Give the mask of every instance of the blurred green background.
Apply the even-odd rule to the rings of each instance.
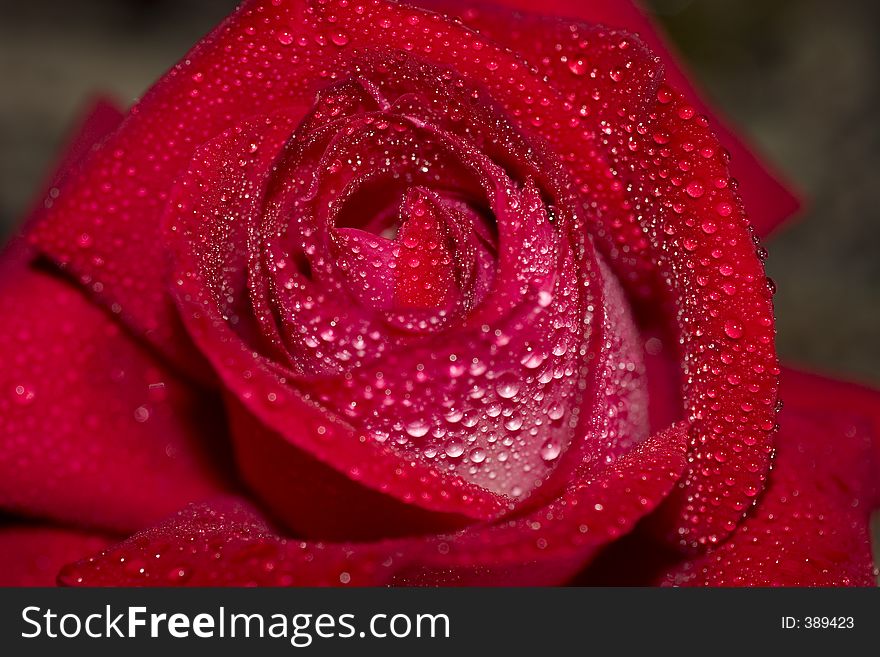
[[[880,384],[880,239],[877,167],[880,156],[880,128],[877,121],[880,3],[813,0],[649,0],[645,5],[661,21],[710,99],[802,192],[808,204],[799,219],[769,243],[768,273],[778,281],[777,308],[780,352],[787,361],[869,383]],[[233,0],[99,0],[2,2],[3,19],[0,25],[0,69],[4,83],[0,111],[0,231],[8,234],[32,198],[73,120],[91,94],[103,90],[128,104],[236,4]]]

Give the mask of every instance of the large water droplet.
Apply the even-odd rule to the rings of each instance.
[[[419,419],[409,422],[405,427],[406,433],[415,438],[418,438],[426,435],[429,429],[429,424],[423,420]]]
[[[686,193],[693,198],[699,198],[703,196],[704,192],[704,186],[698,181],[694,180],[689,183],[688,184],[685,189]]]
[[[497,394],[504,399],[509,399],[515,396],[519,391],[520,387],[520,383],[516,376],[508,373],[501,376],[496,382],[495,387]]]
[[[559,444],[551,440],[544,443],[540,450],[540,456],[545,461],[551,461],[557,459],[561,452],[561,448]]]
[[[733,339],[739,339],[743,334],[743,328],[741,324],[733,320],[726,320],[724,326],[724,331],[727,336]]]
[[[453,458],[457,458],[461,456],[464,452],[464,448],[461,443],[457,442],[451,442],[446,446],[445,451],[448,457]]]

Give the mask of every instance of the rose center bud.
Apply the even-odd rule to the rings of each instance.
[[[402,223],[398,232],[397,247],[397,263],[394,287],[395,306],[405,308],[444,308],[449,306],[450,298],[454,293],[454,253],[450,247],[448,234],[443,217],[425,192],[417,188],[408,193],[402,212]]]

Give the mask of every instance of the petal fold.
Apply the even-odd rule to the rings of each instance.
[[[464,585],[550,585],[564,582],[594,556],[600,547],[628,532],[641,517],[650,512],[667,493],[684,469],[686,427],[677,425],[646,440],[615,463],[594,473],[582,473],[560,498],[533,512],[490,524],[477,524],[458,532],[368,543],[331,543],[285,538],[276,533],[256,509],[238,499],[224,498],[213,503],[190,506],[154,529],[147,530],[89,559],[65,567],[59,578],[61,584],[91,586],[129,585],[268,586],[311,585],[410,585],[415,586]]]
[[[227,491],[221,467],[224,436],[223,425],[216,423],[220,401],[183,383],[146,349],[138,344],[104,311],[90,303],[79,289],[59,275],[50,264],[38,260],[21,239],[14,240],[0,254],[0,360],[0,508],[33,517],[130,532],[164,516],[185,503]],[[32,221],[51,208],[58,191],[91,148],[115,128],[121,115],[106,101],[99,101],[84,118],[53,177],[44,201],[34,210]]]

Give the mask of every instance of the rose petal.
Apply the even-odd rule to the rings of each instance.
[[[782,393],[787,405],[781,415],[777,457],[770,484],[754,514],[747,519],[728,542],[702,557],[675,567],[665,574],[664,583],[674,585],[743,586],[876,586],[877,570],[872,560],[869,520],[872,509],[878,508],[877,485],[878,462],[876,425],[829,402],[826,396],[820,407],[805,402],[821,390],[835,395],[833,383],[820,380],[807,383],[801,374],[794,378],[792,389],[787,386],[787,372],[783,377]],[[873,396],[875,422],[880,395],[871,392]],[[837,389],[836,394],[846,394],[845,390]]]
[[[527,128],[558,145],[561,156],[570,159],[566,149],[576,149],[572,162],[585,173],[583,194],[616,211],[601,221],[613,229],[617,218],[625,219],[617,233],[625,247],[642,251],[649,259],[632,256],[634,264],[644,263],[659,281],[669,274],[675,283],[683,332],[701,337],[685,340],[689,390],[685,401],[692,409],[695,457],[712,457],[726,447],[735,452],[727,466],[695,469],[681,501],[673,511],[676,531],[684,528],[683,542],[692,545],[718,540],[737,521],[753,487],[758,488],[768,463],[769,441],[764,406],[773,402],[773,372],[751,373],[751,363],[772,360],[772,345],[755,346],[749,341],[766,337],[772,326],[757,324],[769,318],[769,298],[760,287],[759,265],[747,253],[747,233],[733,192],[703,193],[693,207],[702,216],[710,200],[721,198],[733,209],[713,240],[726,242],[739,277],[739,302],[731,305],[711,298],[719,282],[713,274],[711,289],[701,290],[700,275],[713,265],[701,264],[713,251],[710,239],[679,268],[669,266],[668,250],[680,255],[679,242],[694,228],[673,214],[677,201],[690,203],[683,193],[664,188],[659,201],[650,197],[659,177],[669,177],[664,167],[651,165],[646,155],[624,156],[625,134],[654,102],[650,92],[660,78],[643,51],[614,44],[599,38],[600,48],[632,63],[639,83],[619,97],[610,81],[603,84],[613,103],[593,103],[594,111],[618,111],[618,115],[583,119],[567,99],[568,89],[549,86],[545,76],[531,72],[524,59],[445,18],[381,2],[355,8],[347,3],[279,4],[270,8],[257,2],[247,4],[154,88],[110,144],[90,159],[88,172],[45,226],[41,246],[99,284],[110,302],[114,295],[127,295],[125,281],[135,279],[146,287],[122,314],[143,329],[145,317],[158,317],[163,330],[173,331],[160,287],[161,274],[145,278],[144,258],[158,262],[151,248],[157,213],[172,179],[197,143],[229,124],[241,106],[252,112],[286,104],[296,106],[336,65],[336,55],[360,47],[403,47],[453,69],[489,89],[493,97]],[[719,333],[731,322],[738,326],[742,309],[753,311],[744,344],[751,356],[742,356],[736,384],[724,380],[707,345],[726,338]],[[717,147],[698,119],[682,129],[682,103],[676,100],[677,120],[668,105],[654,121],[661,127],[680,132],[675,143],[691,159],[703,156],[684,149],[690,136],[711,142],[712,167],[700,165],[702,173],[724,170]],[[70,249],[70,235],[89,233],[99,221],[107,224],[95,237],[104,263],[112,260],[117,275],[93,274],[94,265],[80,250]],[[154,160],[163,162],[142,191],[125,177],[126,170]],[[757,399],[755,420],[742,421],[738,410],[729,405],[741,403],[741,394],[726,394],[735,384]],[[718,321],[693,326],[695,320],[714,312]],[[723,401],[716,409],[707,398],[721,390]],[[660,218],[654,226],[639,225],[639,216]],[[732,431],[721,428],[727,417],[734,417]],[[217,85],[222,85],[223,103],[215,103]],[[617,70],[602,70],[612,82]],[[733,493],[725,483],[734,472]],[[102,190],[99,200],[91,199],[93,190]],[[689,266],[699,269],[696,276],[688,275]],[[636,192],[626,192],[634,177]],[[658,271],[656,258],[666,262]],[[429,44],[424,30],[433,31]]]
[[[72,561],[83,558],[111,544],[114,539],[95,533],[49,526],[17,524],[7,524],[0,527],[0,587],[38,587],[55,586],[59,568]]]
[[[220,401],[184,384],[68,282],[28,262],[26,250],[15,244],[0,256],[0,316],[6,318],[0,327],[0,497],[0,507],[21,513],[121,530],[134,530],[167,514],[184,503],[222,492],[212,452],[222,453],[225,438],[222,424],[217,423]]]
[[[21,241],[14,241],[0,256],[0,340],[0,507],[29,515],[129,531],[150,523],[188,502],[224,491],[204,442],[207,438],[222,441],[223,429],[213,423],[219,401],[184,385],[147,351],[139,346],[100,309],[90,304],[79,290],[58,276],[49,266],[32,262],[32,255]],[[50,187],[57,190],[91,139],[98,138],[114,125],[112,108],[103,102],[86,120]]]
[[[789,368],[783,368],[782,377],[782,399],[786,406],[796,408],[838,410],[858,416],[870,424],[875,439],[873,445],[878,460],[880,464],[880,394],[874,389],[858,384],[829,378]],[[880,480],[880,471],[876,471],[878,480]]]
[[[586,473],[561,498],[525,516],[491,525],[476,525],[454,534],[369,543],[302,542],[277,536],[255,510],[242,502],[226,498],[211,505],[193,505],[159,526],[112,547],[97,556],[65,567],[58,580],[66,585],[274,585],[527,585],[554,584],[565,580],[607,542],[627,532],[666,495],[684,467],[685,430],[680,425],[650,438],[616,463],[594,474]]]
[[[790,370],[783,371],[781,393],[786,405],[779,417],[778,453],[768,486],[757,507],[726,542],[703,556],[683,560],[655,542],[649,533],[641,531],[612,546],[578,578],[577,583],[589,585],[640,585],[655,584],[697,586],[875,586],[877,571],[872,559],[869,520],[872,510],[880,507],[878,492],[880,453],[880,393],[863,387]]]
[[[667,82],[683,92],[685,97],[698,113],[708,116],[711,129],[731,155],[730,174],[740,182],[739,190],[757,233],[763,237],[773,231],[787,218],[798,210],[799,202],[786,181],[740,136],[733,131],[724,116],[702,99],[702,95],[690,81],[691,77],[681,64],[681,58],[665,36],[632,0],[549,0],[540,4],[541,14],[568,18],[591,23],[598,23],[632,32],[641,38],[661,60]],[[530,0],[493,0],[492,4],[507,8],[529,12],[536,10],[536,4]],[[536,45],[549,42],[531,32],[530,41]],[[468,25],[467,8],[460,12]],[[433,2],[425,2],[428,7]]]

